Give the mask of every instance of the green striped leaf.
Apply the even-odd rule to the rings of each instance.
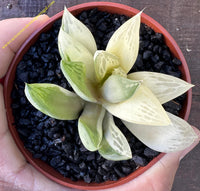
[[[82,109],[84,105],[84,101],[75,94],[59,86],[51,84],[43,83],[45,84],[36,83],[38,84],[26,84],[25,87],[25,94],[30,103],[37,109],[47,115],[54,118],[64,120],[73,120],[78,118],[79,114]]]
[[[105,113],[105,109],[100,105],[91,103],[87,103],[82,114],[81,115],[78,122],[78,129],[80,138],[83,144],[88,150],[93,151],[98,150],[101,142],[102,140],[102,136],[103,132],[102,128],[102,124]]]
[[[131,150],[126,138],[125,137],[118,128],[115,124],[113,119],[112,115],[107,112],[104,119],[103,124],[103,128],[104,134],[99,151],[99,152],[105,159],[110,160],[118,161],[122,160],[126,160],[132,158],[132,155]]]
[[[111,103],[118,103],[128,99],[132,96],[140,84],[140,82],[139,81],[135,81],[122,77],[118,75],[111,75],[105,82],[102,87],[101,90],[102,95],[105,100]]]
[[[90,102],[96,102],[95,95],[95,90],[92,84],[88,78],[87,80],[86,73],[86,67],[83,63],[79,62],[76,62],[64,61],[62,59],[61,64],[61,69],[65,77],[68,81],[72,87],[75,92],[83,99]]]

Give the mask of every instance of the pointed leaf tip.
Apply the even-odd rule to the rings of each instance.
[[[73,38],[75,39],[84,46],[93,54],[94,54],[97,49],[96,43],[94,38],[92,34],[88,28],[80,21],[70,13],[66,7],[65,6],[62,20],[62,26],[61,26],[63,30],[67,33]]]
[[[86,74],[87,78],[93,81],[95,81],[96,80],[94,70],[94,66],[93,55],[89,52],[87,48],[86,48],[80,43],[75,39],[73,38],[61,28],[60,29],[58,37],[58,46],[61,57],[65,62],[69,61],[74,62],[83,62],[86,68]]]
[[[178,151],[183,150],[191,145],[197,138],[197,136],[193,129],[187,122],[180,118],[169,113],[167,113],[172,123],[171,125],[165,126],[152,126],[135,124],[124,121],[123,122],[130,131],[141,141],[150,148],[160,152],[165,152],[165,153]]]
[[[106,48],[106,51],[115,55],[119,57],[121,66],[124,70],[127,74],[128,73],[130,69],[131,69],[135,62],[138,54],[139,46],[139,34],[141,15],[142,11],[127,21],[117,29],[110,39]]]
[[[77,119],[78,116],[84,105],[84,101],[81,99],[75,94],[59,86],[52,84],[45,84],[47,83],[42,84],[38,83],[39,84],[27,84],[26,82],[25,89],[25,94],[30,103],[37,109],[47,115],[54,118],[64,120],[72,120]]]
[[[125,160],[132,158],[132,155],[130,147],[125,137],[118,128],[115,124],[113,119],[112,115],[107,112],[104,119],[103,124],[104,135],[103,137],[99,151],[99,152],[102,156],[108,160],[112,160],[116,161]]]
[[[150,89],[153,93],[159,100],[161,104],[163,104],[181,95],[193,87],[193,85],[186,82],[185,81],[175,77],[169,75],[153,72],[136,72],[128,75],[128,78],[134,80],[143,80],[143,84]]]

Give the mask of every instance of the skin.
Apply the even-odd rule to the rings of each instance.
[[[0,152],[0,190],[5,191],[42,191],[46,190],[51,191],[66,191],[77,190],[64,187],[55,183],[44,176],[29,164],[27,162],[17,147],[13,140],[8,128],[5,111],[3,95],[3,86],[0,84],[0,143],[1,147]],[[179,165],[181,159],[199,143],[200,137],[200,132],[197,128],[193,127],[199,138],[188,148],[183,151],[167,154],[158,162],[143,174],[131,181],[121,186],[114,188],[104,190],[107,191],[133,191],[131,190],[140,191],[170,191],[173,183],[175,174]],[[31,18],[17,18],[4,20],[0,21],[0,79],[6,74],[9,65],[13,57],[21,45],[32,32],[33,32],[49,19],[46,15],[40,16],[28,27],[12,42],[8,46],[3,49],[2,47],[27,24],[33,19]]]

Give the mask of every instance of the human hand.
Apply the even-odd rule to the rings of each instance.
[[[0,152],[0,190],[5,191],[70,191],[75,189],[67,188],[59,185],[45,177],[29,164],[27,162],[19,150],[14,142],[12,137],[9,131],[6,118],[3,95],[3,87],[4,86],[0,85],[0,143],[1,147]],[[174,153],[167,154],[158,162],[148,170],[144,173],[130,182],[118,187],[110,189],[106,189],[105,191],[133,191],[131,190],[140,191],[167,191],[171,190],[172,185],[177,168],[178,168],[180,159],[182,158],[199,143],[199,139],[194,142],[192,146],[183,151]],[[31,33],[48,20],[47,16],[43,15],[38,17],[38,19],[34,22],[27,28],[12,42],[8,46],[3,49],[2,47],[27,24],[31,21],[32,18],[18,18],[0,21],[0,80],[6,73],[9,65],[12,59],[17,51],[21,45]],[[200,138],[200,133],[195,127],[195,131]]]

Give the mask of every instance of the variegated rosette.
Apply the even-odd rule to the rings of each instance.
[[[161,105],[182,94],[194,86],[180,79],[168,75],[152,72],[137,72],[129,74],[128,73],[135,63],[138,54],[139,44],[139,33],[141,16],[141,12],[136,15],[123,24],[113,35],[109,41],[105,50],[98,50],[94,39],[91,33],[87,27],[77,19],[65,8],[58,38],[58,44],[61,57],[61,70],[75,92],[71,92],[59,86],[45,83],[26,84],[25,89],[25,94],[32,105],[39,110],[47,115],[57,119],[66,120],[74,120],[78,118],[78,130],[80,138],[83,144],[88,150],[93,151],[98,150],[103,157],[109,160],[124,160],[132,158],[131,149],[125,137],[114,122],[113,116],[120,118],[127,128],[140,140],[149,147],[160,152],[172,152],[184,149],[192,144],[197,137],[192,128],[186,121],[165,111]]]

